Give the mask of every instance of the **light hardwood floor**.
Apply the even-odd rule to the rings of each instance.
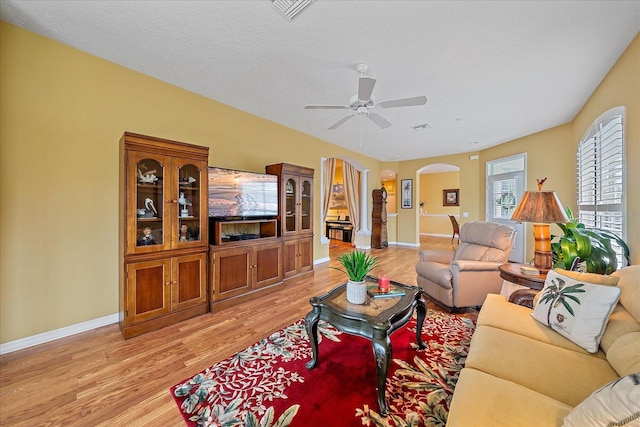
[[[310,309],[308,301],[311,296],[322,294],[345,280],[344,274],[328,267],[337,265],[334,260],[339,253],[353,249],[350,245],[332,241],[330,257],[332,261],[318,265],[312,278],[291,281],[263,297],[226,310],[208,314],[125,341],[121,336],[117,325],[107,326],[42,345],[0,356],[0,426],[184,426],[182,418],[168,390],[172,385],[241,350],[273,332],[286,326],[303,317]],[[386,249],[375,249],[370,252],[381,259],[381,264],[372,274],[384,272],[394,280],[411,285],[416,285],[415,264],[418,259],[417,248],[391,246]],[[449,238],[422,237],[421,249],[449,249],[453,247]],[[477,314],[473,309],[461,315],[474,318]],[[429,309],[439,309],[429,302]]]

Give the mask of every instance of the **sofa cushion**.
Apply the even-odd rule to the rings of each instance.
[[[531,338],[489,326],[478,326],[473,335],[465,367],[474,368],[503,379],[511,381],[571,406],[576,406],[596,389],[620,376],[607,361],[587,353],[580,353],[535,340]]]
[[[614,380],[596,391],[572,410],[564,420],[563,427],[616,426],[630,426],[640,424],[640,372]]]
[[[631,332],[619,337],[610,347],[607,353],[607,360],[620,376],[627,375],[636,372],[640,372],[640,332]]]
[[[558,273],[564,276],[567,276],[577,281],[601,285],[610,286],[616,286],[619,281],[619,277],[610,275],[604,275],[593,273],[588,273],[577,271],[570,271],[562,269],[553,269]]]
[[[600,344],[605,353],[609,351],[610,346],[620,337],[631,332],[640,332],[640,325],[626,309],[619,303],[616,306],[610,316]]]
[[[622,289],[622,294],[620,298],[620,302],[635,319],[638,322],[640,322],[640,265],[631,265],[633,266],[628,266],[614,272],[611,276],[618,277],[619,279],[618,286]]]
[[[589,354],[586,350],[544,325],[537,321],[531,316],[532,309],[508,302],[503,295],[490,294],[486,297],[483,307],[478,316],[477,325],[479,326],[483,325],[490,326],[512,332],[549,344],[585,354]],[[604,352],[600,351],[594,354],[599,358],[606,359]]]
[[[518,384],[501,379],[474,369],[464,368],[460,374],[451,404],[447,423],[447,427],[458,427],[481,426],[506,427],[559,426],[572,407]]]
[[[610,315],[618,301],[621,292],[620,288],[613,286],[604,286],[576,280],[557,271],[551,270],[547,275],[544,287],[532,314],[535,319],[551,328],[580,346],[593,353],[597,352],[603,334]]]

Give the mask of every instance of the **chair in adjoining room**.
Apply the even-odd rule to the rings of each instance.
[[[460,243],[460,234],[459,225],[454,215],[448,215],[449,218],[451,222],[453,231],[451,242],[453,243],[454,237],[455,239],[456,233],[458,236],[458,243]]]
[[[516,231],[512,226],[490,222],[474,221],[463,224],[459,236],[461,241],[455,251],[431,250],[420,251],[420,261],[416,264],[417,283],[433,301],[452,310],[458,308],[481,306],[489,293],[500,293],[503,281],[500,277],[498,267],[502,264],[507,262],[516,236]]]

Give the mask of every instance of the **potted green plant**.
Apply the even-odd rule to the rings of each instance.
[[[363,304],[366,300],[366,287],[365,278],[378,263],[378,258],[361,251],[355,250],[350,252],[341,254],[337,259],[343,268],[331,267],[343,272],[348,276],[347,289],[347,300],[352,303],[357,304]]]
[[[557,223],[565,234],[561,236],[552,236],[552,240],[559,239],[551,242],[553,257],[553,267],[570,270],[576,262],[583,263],[586,272],[601,274],[609,274],[617,270],[618,266],[616,255],[611,243],[615,241],[622,249],[624,258],[629,265],[629,249],[625,242],[616,235],[606,230],[594,228],[587,228],[574,217],[571,209],[567,207],[566,212],[570,222],[565,224]]]

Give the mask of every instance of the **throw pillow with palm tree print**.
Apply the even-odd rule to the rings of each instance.
[[[536,320],[549,327],[589,352],[596,353],[610,315],[618,301],[621,291],[617,286],[606,286],[575,279],[551,269],[548,274],[537,304],[532,314]]]

